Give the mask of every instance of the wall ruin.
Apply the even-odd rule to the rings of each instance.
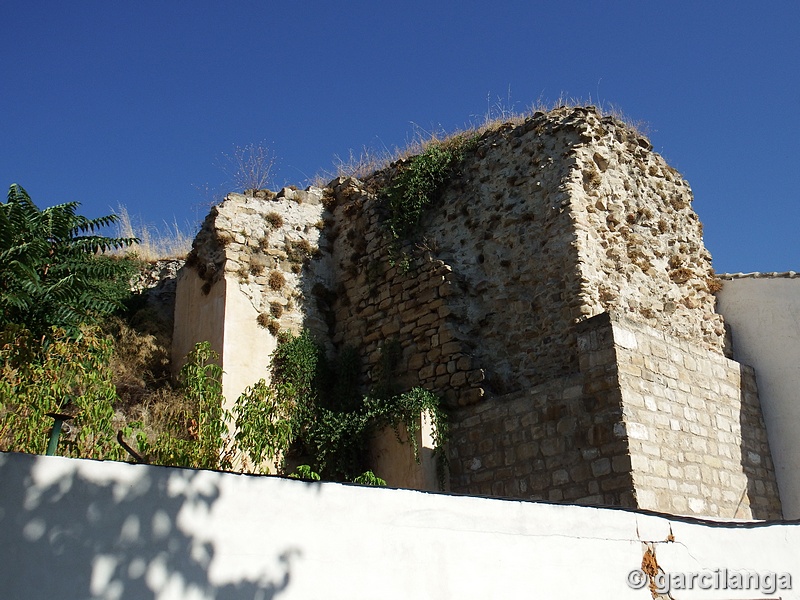
[[[208,217],[189,266],[198,272],[197,293],[213,296],[214,286],[224,285],[227,304],[246,298],[253,311],[234,336],[226,333],[222,361],[227,373],[242,359],[229,357],[237,350],[267,360],[276,330],[308,327],[332,354],[350,345],[361,355],[364,390],[375,384],[386,348],[399,352],[395,383],[399,391],[419,385],[439,394],[451,411],[451,490],[471,493],[641,507],[678,513],[765,518],[781,515],[772,466],[751,372],[726,358],[724,322],[714,309],[717,284],[687,183],[635,131],[589,107],[538,113],[518,125],[506,125],[480,136],[435,204],[426,213],[418,233],[399,248],[386,229],[387,208],[379,192],[404,165],[401,161],[363,181],[339,177],[324,189],[260,191],[252,198],[232,195]],[[270,284],[270,274],[278,271],[285,282],[277,291]],[[278,319],[268,311],[277,302],[283,309]],[[293,261],[293,247],[306,249]]]

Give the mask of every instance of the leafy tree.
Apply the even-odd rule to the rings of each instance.
[[[76,214],[79,202],[64,203],[40,210],[21,186],[13,183],[9,190],[7,203],[0,203],[0,327],[13,323],[23,325],[37,337],[50,336],[51,326],[61,328],[71,336],[80,337],[80,324],[96,322],[98,318],[119,308],[131,274],[131,262],[101,255],[105,250],[125,248],[139,241],[135,238],[111,238],[97,234],[100,229],[117,221],[117,216],[111,215],[92,219]]]

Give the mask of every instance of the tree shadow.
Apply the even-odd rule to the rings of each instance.
[[[292,560],[302,553],[296,548],[288,548],[270,562],[269,556],[244,570],[215,568],[215,558],[220,559],[212,534],[219,533],[220,520],[201,519],[211,513],[222,492],[218,482],[224,474],[192,470],[88,461],[76,466],[75,460],[10,453],[0,455],[0,480],[3,484],[0,505],[0,575],[5,598],[47,597],[116,599],[121,598],[154,599],[163,597],[268,600],[276,597],[290,585]],[[198,522],[211,524],[215,531],[196,526]],[[266,573],[265,564],[274,572]]]

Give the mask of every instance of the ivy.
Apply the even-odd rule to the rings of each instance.
[[[389,213],[387,224],[389,232],[396,244],[410,237],[418,227],[425,209],[439,198],[446,184],[452,177],[453,173],[463,160],[467,152],[475,148],[478,139],[476,135],[463,134],[454,136],[443,142],[430,143],[423,153],[410,159],[391,184],[380,191]]]
[[[290,415],[286,425],[290,437],[279,440],[287,444],[275,453],[284,456],[291,451],[307,459],[311,470],[326,479],[352,481],[359,477],[368,481],[366,458],[370,438],[381,429],[392,426],[401,440],[400,427],[404,425],[414,451],[415,460],[420,461],[416,438],[420,427],[420,415],[425,413],[433,420],[435,449],[443,465],[444,455],[442,451],[447,436],[446,417],[436,396],[427,390],[415,388],[406,393],[391,395],[386,392],[392,388],[387,384],[379,385],[376,395],[364,397],[358,394],[357,381],[359,366],[352,349],[345,349],[337,361],[329,363],[322,348],[314,342],[308,331],[304,330],[299,336],[283,335],[273,356],[272,369],[272,385],[277,405],[285,406]],[[384,379],[388,379],[398,346],[390,342],[385,345]]]

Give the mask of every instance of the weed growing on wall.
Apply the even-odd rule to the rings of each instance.
[[[262,141],[258,144],[251,143],[243,146],[236,146],[231,154],[223,153],[217,165],[230,177],[230,183],[237,190],[254,196],[256,191],[267,188],[271,180],[271,174],[276,162],[275,153]]]
[[[425,209],[438,199],[445,185],[450,179],[467,152],[475,148],[478,139],[476,135],[463,134],[454,136],[444,141],[428,145],[422,153],[411,158],[392,183],[381,192],[389,211],[387,226],[392,237],[396,241],[407,239],[416,231]]]

